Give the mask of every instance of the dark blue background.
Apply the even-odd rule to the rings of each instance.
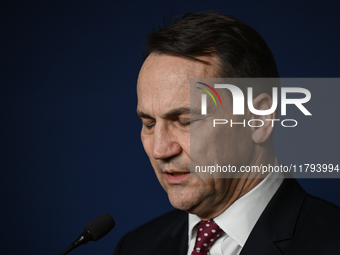
[[[234,16],[255,28],[266,40],[276,59],[281,77],[338,77],[340,64],[339,2],[330,0],[322,1],[218,1],[214,0],[166,1],[80,1],[0,1],[1,56],[0,124],[1,130],[0,172],[1,186],[1,217],[0,246],[1,254],[58,254],[74,240],[89,220],[105,212],[109,213],[116,219],[116,227],[108,236],[96,243],[91,243],[77,249],[71,254],[110,254],[121,236],[126,232],[164,212],[172,209],[166,195],[158,183],[142,147],[139,135],[141,124],[135,113],[136,103],[135,84],[142,61],[141,54],[144,48],[145,38],[152,26],[159,27],[167,17],[181,15],[188,11],[192,12],[213,10]],[[333,116],[319,115],[314,120],[324,124],[304,130],[300,129],[283,133],[276,132],[275,146],[280,162],[288,164],[292,161],[310,161],[309,154],[315,160],[338,160],[339,144],[338,125],[338,104],[327,98],[313,101],[313,91],[310,105],[316,108],[326,102],[334,112]],[[340,180],[300,180],[307,191],[340,205]],[[328,92],[337,100],[338,88]]]

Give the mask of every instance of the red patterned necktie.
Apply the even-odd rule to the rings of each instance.
[[[201,221],[198,227],[195,246],[192,255],[208,255],[209,253],[210,248],[216,240],[223,232],[223,230],[212,220],[208,220],[210,221]]]

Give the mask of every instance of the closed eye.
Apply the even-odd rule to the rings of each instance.
[[[155,124],[155,122],[153,122],[148,124],[144,123],[144,125],[149,131]]]
[[[183,121],[178,121],[179,124],[184,127],[190,125],[191,122],[189,121],[181,122]]]

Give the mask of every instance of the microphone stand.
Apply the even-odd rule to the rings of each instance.
[[[91,235],[90,231],[86,230],[83,230],[85,231],[81,234],[79,236],[68,248],[63,251],[60,255],[65,255],[69,253],[72,250],[76,248],[81,245],[85,244],[91,240],[92,239],[92,235]]]

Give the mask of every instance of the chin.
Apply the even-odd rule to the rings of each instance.
[[[177,208],[175,209],[183,210],[189,212],[190,212],[194,209],[192,208],[198,205],[196,204],[199,204],[199,198],[196,196],[187,192],[170,191],[169,193],[168,191],[168,196],[169,200],[173,207]]]

